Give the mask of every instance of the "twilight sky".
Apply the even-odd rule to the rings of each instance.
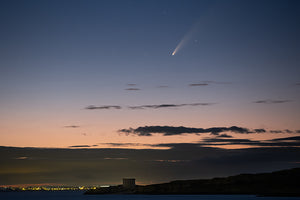
[[[216,0],[212,1],[206,0],[67,0],[1,0],[0,5],[0,114],[0,164],[0,185],[48,183],[116,184],[121,177],[131,176],[139,178],[140,183],[145,183],[192,178],[204,178],[246,172],[260,172],[299,166],[300,143],[300,2],[295,0]],[[115,177],[107,176],[100,171],[111,170]],[[150,169],[155,169],[154,173],[144,172]],[[59,174],[60,178],[55,179],[53,174]],[[55,172],[49,163],[57,167]],[[221,164],[225,164],[223,169],[217,168]],[[85,174],[86,169],[90,169],[89,175]],[[189,167],[189,173],[182,173]],[[249,156],[248,160],[239,158]],[[123,166],[123,171],[116,166]],[[57,153],[62,157],[56,158]],[[79,177],[74,178],[75,172]]]

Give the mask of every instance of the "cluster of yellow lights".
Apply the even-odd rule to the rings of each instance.
[[[94,189],[98,188],[94,186],[89,187],[81,186],[79,187],[25,187],[19,188],[23,191],[59,191],[76,190],[87,190]]]

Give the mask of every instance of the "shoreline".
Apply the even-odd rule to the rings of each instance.
[[[88,190],[84,193],[87,195],[94,194],[134,194],[157,195],[245,195],[268,196],[281,196],[300,197],[300,168],[293,168],[295,169],[283,170],[270,173],[250,174],[243,174],[221,178],[191,180],[181,180],[165,183],[142,186],[137,185],[129,188],[127,188],[122,185],[112,186],[105,188],[99,188],[92,190]]]

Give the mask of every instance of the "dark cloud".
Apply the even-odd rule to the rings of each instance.
[[[261,142],[257,144],[256,145],[256,146],[269,147],[300,147],[300,141],[294,141],[290,142]]]
[[[193,87],[202,86],[207,86],[213,84],[229,84],[232,82],[225,82],[211,81],[201,81],[201,82],[189,84],[189,86]]]
[[[66,126],[63,127],[67,128],[79,128],[81,126],[75,125],[70,125]]]
[[[95,145],[76,145],[72,146],[69,146],[69,148],[83,148],[92,147]]]
[[[128,83],[127,86],[136,86],[138,84],[132,83]]]
[[[107,109],[121,109],[122,107],[121,106],[113,105],[99,106],[89,105],[91,106],[88,106],[84,109],[92,110],[101,109],[99,110],[104,109],[104,110]]]
[[[148,108],[152,109],[165,108],[174,108],[178,107],[195,106],[207,106],[215,104],[216,103],[191,103],[189,104],[166,104],[150,105],[133,106],[130,106],[127,108],[132,109],[144,109]]]
[[[237,145],[257,146],[264,147],[300,147],[300,136],[298,137],[293,137],[279,138],[268,140],[259,141],[255,140],[245,139],[232,139],[212,138],[208,138],[204,139],[198,143],[199,145],[204,146],[218,146]]]
[[[127,88],[124,90],[133,91],[137,91],[142,89],[139,88]]]
[[[220,133],[225,132],[229,132],[246,134],[261,133],[290,133],[288,134],[296,133],[300,133],[300,130],[293,131],[288,129],[282,130],[271,130],[269,131],[265,129],[252,129],[241,127],[234,126],[228,127],[222,127],[200,128],[195,128],[179,126],[180,127],[166,126],[145,126],[143,127],[139,127],[135,129],[134,128],[124,129],[119,130],[119,132],[129,134],[133,134],[141,136],[151,136],[156,133],[161,134],[165,136],[173,135],[192,134],[210,133],[210,134],[214,135],[218,135],[218,137],[228,137],[226,138],[232,137],[232,136],[225,134],[220,135]],[[146,108],[141,106],[142,107],[134,107],[130,109],[141,109]],[[170,105],[166,105],[167,108]]]
[[[289,140],[287,141],[291,140],[300,141],[300,136],[296,136],[294,137],[290,137],[278,138],[270,140],[272,141],[280,141]]]
[[[144,146],[150,146],[145,144],[139,143],[99,143],[102,144],[107,145],[115,147],[126,147],[124,146],[129,147]]]
[[[283,130],[271,130],[268,132],[273,133],[300,133],[300,130],[296,130],[294,131],[287,129]]]
[[[210,144],[211,145],[216,145],[217,143],[221,143],[221,145],[225,145],[242,144],[251,144],[256,143],[259,141],[254,141],[247,139],[231,139],[215,138],[205,138],[207,139],[203,139],[199,144],[204,145]]]
[[[221,134],[216,137],[218,138],[232,138],[233,136],[226,134]]]
[[[192,84],[190,84],[188,85],[192,87],[199,86],[207,86],[210,84],[206,83],[196,83]]]
[[[257,133],[265,133],[267,131],[264,129],[255,129],[253,130]]]
[[[194,128],[179,126],[181,127],[165,126],[146,126],[142,127],[139,127],[135,129],[131,128],[127,129],[123,129],[119,130],[119,132],[129,134],[134,134],[140,136],[151,136],[156,133],[157,133],[161,134],[165,136],[177,135],[188,134],[194,134],[209,133],[215,135],[219,135],[219,133],[224,132],[245,133],[251,133],[250,129],[235,126],[227,127],[214,127],[205,129],[203,128]]]
[[[151,109],[168,108],[173,108],[191,106],[208,106],[216,104],[214,103],[191,103],[187,104],[164,104],[148,105],[130,106],[128,106],[128,109],[133,109],[131,110],[140,109]],[[94,110],[98,109],[100,110],[117,109],[122,109],[122,107],[117,105],[111,105],[97,106],[91,105],[86,107],[85,108],[85,109],[90,110]],[[67,126],[65,127],[72,128],[76,128],[78,127],[72,126]]]
[[[199,149],[197,148],[202,147],[202,143],[163,143],[159,144],[154,144],[151,146],[156,147],[166,147],[172,149],[181,149],[188,150]],[[207,148],[205,147],[203,147],[203,148]]]
[[[204,81],[204,82],[212,84],[230,84],[233,82],[226,82],[212,81]]]
[[[282,130],[270,130],[270,133],[282,133]]]
[[[292,133],[294,132],[288,129],[283,130],[287,133]]]
[[[126,146],[131,143],[99,143],[102,144],[113,146],[118,146],[116,147],[122,146]]]
[[[258,101],[254,101],[254,103],[263,104],[277,104],[291,102],[291,100],[260,100]]]

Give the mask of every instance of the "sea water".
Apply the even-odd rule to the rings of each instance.
[[[300,200],[300,197],[258,197],[254,195],[83,195],[83,192],[75,191],[71,191],[49,192],[44,191],[42,192],[37,191],[33,192],[0,192],[0,200]]]

